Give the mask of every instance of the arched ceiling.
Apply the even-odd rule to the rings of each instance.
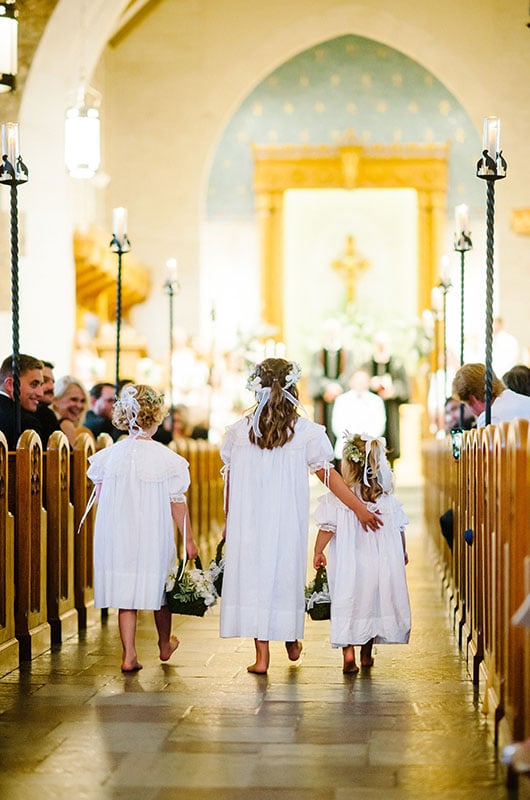
[[[18,64],[17,85],[14,92],[0,95],[0,111],[3,120],[15,120],[18,116],[18,112],[28,73],[35,53],[43,33],[50,18],[60,0],[17,0],[18,22]],[[119,15],[111,38],[111,42],[126,34],[133,27],[141,23],[142,20],[161,0],[130,0],[123,11]],[[90,0],[68,0],[68,2],[78,2],[81,15],[83,12],[83,4]]]

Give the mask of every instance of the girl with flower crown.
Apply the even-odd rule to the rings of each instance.
[[[364,528],[376,529],[381,522],[344,483],[341,477],[333,468],[333,449],[323,426],[300,416],[296,384],[300,377],[299,366],[281,358],[270,358],[255,367],[247,385],[255,393],[257,405],[252,412],[228,428],[221,449],[225,479],[227,512],[225,566],[221,607],[221,637],[254,637],[256,654],[254,663],[247,668],[250,673],[266,674],[269,664],[269,640],[284,641],[289,659],[295,662],[301,654],[305,612],[304,590],[306,571],[309,512],[309,489],[308,470],[314,472],[356,512]]]
[[[386,457],[386,444],[384,438],[375,438],[366,434],[352,435],[346,432],[341,465],[342,476],[350,488],[350,492],[368,504],[368,508],[381,515],[382,525],[376,532],[367,534],[360,526],[357,518],[344,503],[329,494],[321,498],[314,515],[319,527],[314,550],[314,567],[326,566],[331,600],[331,618],[330,639],[333,647],[343,647],[343,672],[350,675],[358,672],[353,645],[361,645],[360,660],[362,668],[373,666],[372,648],[374,643],[407,643],[410,635],[410,607],[404,567],[408,562],[404,529],[408,521],[399,502],[393,495],[393,476]],[[330,542],[329,559],[322,552]]]
[[[128,430],[128,436],[90,457],[87,475],[95,484],[95,498],[98,505],[95,523],[94,546],[94,605],[98,608],[118,608],[119,631],[123,648],[122,672],[133,672],[143,668],[138,660],[135,642],[137,609],[153,610],[158,636],[159,657],[166,662],[178,646],[179,640],[171,634],[171,614],[165,603],[165,581],[176,560],[174,522],[185,537],[187,557],[194,558],[198,552],[193,536],[184,493],[190,483],[188,464],[183,458],[151,438],[165,416],[163,396],[147,385],[128,385],[122,391],[113,411],[113,423],[119,430]]]

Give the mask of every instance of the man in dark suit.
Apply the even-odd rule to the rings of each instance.
[[[55,382],[53,372],[54,364],[43,360],[43,374],[42,399],[39,403],[36,414],[38,418],[41,428],[41,436],[43,448],[47,447],[48,440],[52,433],[58,430],[61,430],[59,420],[52,409],[52,405],[54,397],[54,390]]]
[[[86,415],[83,425],[93,432],[95,439],[102,432],[107,433],[116,441],[124,432],[115,428],[112,423],[112,417],[115,400],[115,386],[110,383],[98,383],[93,386],[90,391],[90,400],[91,406]]]
[[[43,362],[31,356],[20,353],[19,358],[21,427],[20,433],[27,429],[33,429],[41,436],[41,428],[39,420],[35,413],[42,398],[43,372]],[[15,450],[17,445],[18,437],[15,427],[15,412],[12,362],[11,354],[0,364],[0,429],[5,435],[9,450]]]

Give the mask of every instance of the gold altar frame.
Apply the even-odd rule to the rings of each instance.
[[[446,211],[449,144],[382,145],[364,146],[355,143],[336,146],[254,146],[254,187],[261,253],[262,318],[276,329],[276,338],[283,339],[284,321],[283,274],[284,270],[283,247],[283,216],[284,194],[287,189],[362,188],[411,188],[416,190],[418,199],[418,314],[431,306],[431,290],[438,278],[437,270],[441,254]]]

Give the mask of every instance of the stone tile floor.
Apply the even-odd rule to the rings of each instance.
[[[110,613],[107,625],[93,624],[83,636],[66,641],[57,652],[49,652],[0,679],[0,799],[7,800],[169,800],[380,800],[425,800],[432,797],[447,800],[499,800],[513,796],[505,788],[505,772],[494,750],[490,727],[480,711],[480,699],[473,692],[467,668],[457,647],[430,546],[422,530],[420,490],[406,489],[398,493],[411,520],[408,533],[410,562],[407,570],[414,622],[409,646],[378,646],[374,668],[354,676],[342,676],[341,653],[328,645],[328,623],[307,620],[303,657],[291,666],[280,643],[272,644],[272,663],[268,676],[250,676],[245,670],[254,653],[251,641],[219,639],[217,606],[203,618],[175,617],[174,627],[182,643],[169,664],[159,663],[151,614],[140,615],[138,642],[143,671],[126,677],[119,671],[120,651],[115,612]]]

